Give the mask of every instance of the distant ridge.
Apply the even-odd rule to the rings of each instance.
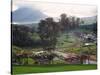
[[[83,20],[85,25],[90,24],[92,24],[97,22],[97,16],[93,16],[91,17],[85,17],[81,18],[82,22]]]
[[[12,12],[12,22],[15,23],[24,23],[37,22],[41,19],[48,17],[39,10],[35,9],[34,9],[30,7],[21,7],[15,11]]]

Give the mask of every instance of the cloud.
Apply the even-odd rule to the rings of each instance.
[[[88,5],[83,5],[77,4],[79,5],[75,4],[64,4],[56,3],[42,2],[37,2],[30,0],[14,0],[13,3],[13,5],[20,7],[24,6],[36,8],[38,9],[45,14],[52,17],[58,17],[61,13],[65,13],[69,15],[81,17],[87,17],[96,16],[97,14],[97,7],[96,6]]]

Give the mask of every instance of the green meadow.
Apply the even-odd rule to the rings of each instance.
[[[61,64],[50,64],[48,65],[28,65],[24,66],[26,65],[22,66],[20,66],[16,65],[18,66],[13,66],[12,69],[13,74],[25,74],[38,73],[51,72],[61,72],[66,71],[64,72],[69,71],[74,71],[87,70],[93,70],[97,69],[97,65],[93,64],[89,64],[85,65],[87,64],[81,65],[77,64],[79,65],[75,65]]]

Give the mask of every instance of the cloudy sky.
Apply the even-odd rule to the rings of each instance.
[[[65,13],[71,16],[83,17],[87,17],[96,16],[97,14],[97,7],[93,5],[87,5],[73,4],[64,4],[60,3],[62,4],[58,3],[54,3],[42,2],[38,2],[30,0],[13,0],[13,4],[12,7],[13,7],[12,11],[14,11],[21,7],[25,6],[26,7],[30,7],[34,9],[38,9],[39,10],[48,16],[53,17],[58,17],[61,13]]]

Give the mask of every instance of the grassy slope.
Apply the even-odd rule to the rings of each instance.
[[[39,65],[35,66],[37,65],[33,66],[13,66],[12,68],[13,74],[21,74],[34,73],[38,73],[51,72],[56,72],[67,71],[71,71],[84,70],[90,70],[97,69],[97,65],[67,65],[64,64],[60,65]]]

